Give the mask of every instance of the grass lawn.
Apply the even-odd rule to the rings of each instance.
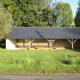
[[[8,50],[0,48],[0,73],[22,73],[20,74],[25,73],[23,74],[28,73],[46,73],[44,74],[48,73],[46,74],[61,73],[80,73],[80,51],[66,50]]]

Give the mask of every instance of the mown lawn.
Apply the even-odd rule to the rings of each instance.
[[[23,74],[28,73],[43,73],[47,74],[60,73],[80,73],[80,51],[68,50],[11,50],[1,49],[0,47],[0,73],[22,73],[20,74],[25,73]]]

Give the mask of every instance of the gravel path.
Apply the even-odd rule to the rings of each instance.
[[[80,74],[60,74],[46,75],[12,75],[8,74],[10,75],[0,75],[0,80],[80,80]]]

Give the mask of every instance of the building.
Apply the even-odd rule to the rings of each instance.
[[[61,48],[66,49],[80,49],[80,28],[51,28],[53,27],[49,28],[40,28],[34,27],[36,28],[30,27],[17,27],[19,28],[14,27],[16,28],[11,28],[11,31],[7,34],[5,38],[6,38],[6,49],[55,49],[59,48],[63,49]]]

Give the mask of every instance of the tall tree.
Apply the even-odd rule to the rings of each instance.
[[[11,13],[12,13],[15,8],[16,4],[15,4],[14,0],[1,0],[0,1],[2,1],[3,4],[6,9]]]
[[[78,6],[75,18],[74,20],[76,27],[80,27],[80,0],[79,1]]]
[[[0,41],[3,37],[4,38],[5,35],[9,32],[11,25],[12,18],[10,13],[6,10],[1,2],[0,3]]]
[[[36,27],[34,26],[38,27],[42,27],[46,26],[44,27],[51,26],[52,26],[53,20],[53,10],[50,5],[52,0],[2,0],[5,7],[10,13],[11,11],[13,22],[13,26],[18,27],[22,26],[27,27]]]
[[[40,22],[38,18],[37,20],[36,11],[37,13],[37,8],[35,4],[36,4],[36,0],[14,0],[16,4],[16,8],[13,13],[13,16],[14,26],[20,27],[18,26],[30,27],[39,26],[37,27],[44,26],[45,26],[45,23],[44,22]]]
[[[38,8],[37,13],[39,17],[39,20],[44,22],[46,25],[48,27],[52,26],[53,22],[53,10],[50,5],[51,5],[52,0],[37,0],[37,2]]]
[[[70,3],[58,2],[56,6],[55,5],[54,16],[53,14],[54,19],[57,19],[55,21],[57,22],[55,22],[58,27],[70,27],[73,21],[73,16],[71,8],[69,4]]]

